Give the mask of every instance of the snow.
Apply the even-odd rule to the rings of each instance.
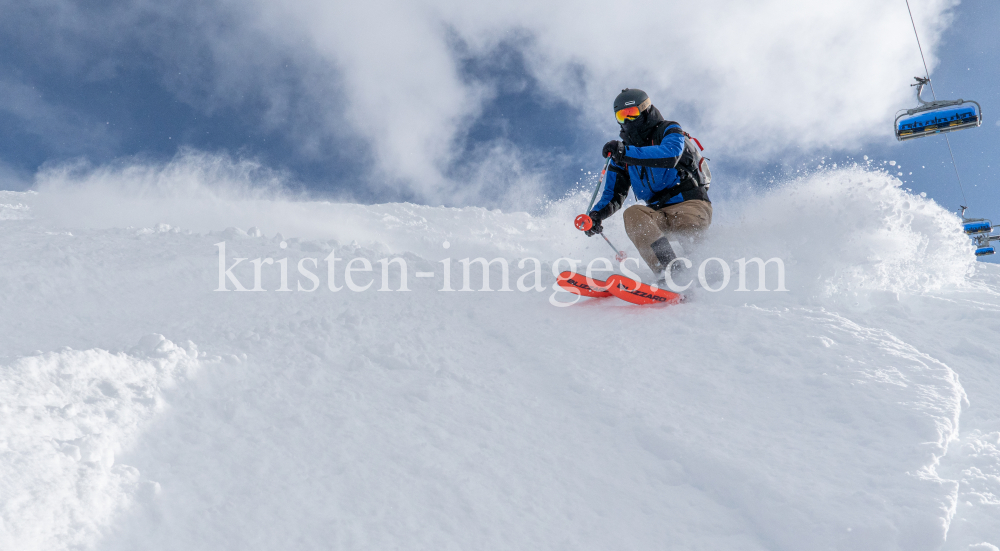
[[[0,548],[21,550],[424,549],[701,549],[990,550],[1000,544],[1000,412],[995,404],[1000,360],[1000,269],[976,261],[956,217],[879,170],[833,169],[715,204],[716,222],[706,240],[685,250],[696,266],[715,256],[706,274],[713,286],[723,283],[722,263],[731,268],[731,281],[718,293],[695,287],[689,303],[642,309],[614,299],[583,299],[570,307],[553,307],[553,264],[563,256],[585,264],[611,252],[601,240],[584,238],[570,223],[589,193],[572,196],[536,214],[395,204],[369,206],[311,201],[245,189],[222,176],[181,166],[155,173],[48,174],[32,193],[0,192],[0,289],[4,298],[0,347]],[[452,289],[462,288],[462,258],[507,259],[512,291],[443,292],[443,260],[451,258]],[[739,258],[783,259],[788,292],[777,292],[771,264],[763,292],[737,292]],[[254,259],[261,259],[261,292],[219,292],[219,243],[226,243],[225,265],[247,289],[254,287]],[[395,265],[382,292],[380,258],[405,258],[410,292],[401,292]],[[529,257],[540,261],[544,291],[520,291],[514,282],[532,267]],[[352,259],[367,259],[373,271],[352,274],[367,291],[346,289],[345,269]],[[618,219],[605,224],[609,238],[636,258]],[[295,269],[306,258],[320,285],[318,290]],[[334,255],[337,292],[329,291],[325,259]],[[280,260],[286,257],[288,292],[281,292]],[[501,266],[491,264],[492,289],[500,288]],[[749,270],[745,288],[758,289],[756,269]],[[471,268],[471,287],[480,288],[479,267]]]
[[[161,389],[185,378],[197,367],[197,351],[192,343],[186,351],[158,335],[148,335],[131,352],[114,354],[98,349],[79,351],[69,349],[23,357],[4,368],[4,377],[0,384],[4,421],[0,429],[6,475],[0,481],[4,501],[2,511],[4,523],[0,541],[4,549],[47,549],[74,548],[92,539],[130,500],[159,491],[156,482],[142,481],[136,468],[115,464],[115,455],[132,443],[141,430],[164,404]]]

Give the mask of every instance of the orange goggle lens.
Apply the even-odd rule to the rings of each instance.
[[[623,123],[627,120],[632,120],[638,117],[640,113],[638,106],[631,106],[620,110],[616,112],[616,118],[619,123]]]

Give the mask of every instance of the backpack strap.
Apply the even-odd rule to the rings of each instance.
[[[686,200],[698,199],[709,202],[705,187],[700,185],[689,169],[697,167],[685,167],[679,162],[676,168],[680,180],[678,184],[660,191],[647,201],[647,205],[656,210],[663,208],[667,201],[678,195],[682,196]],[[679,122],[671,121],[661,121],[657,126],[653,134],[652,145],[659,145],[664,137],[673,134],[681,134],[695,141],[700,149],[702,145],[680,128]],[[666,128],[672,125],[677,125],[673,128]]]
[[[679,123],[672,121],[661,121],[656,127],[653,133],[652,145],[656,146],[660,144],[665,136],[672,134],[679,133],[687,135],[680,127]],[[672,125],[677,125],[677,127],[667,130],[666,128]]]

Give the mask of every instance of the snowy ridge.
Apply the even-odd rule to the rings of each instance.
[[[10,315],[0,318],[0,358],[10,374],[44,363],[49,384],[12,377],[3,390],[12,397],[22,386],[44,396],[63,353],[93,358],[79,364],[83,380],[138,377],[119,365],[147,375],[135,396],[159,396],[166,409],[132,398],[106,404],[132,427],[116,438],[115,465],[121,481],[103,483],[104,508],[81,509],[70,492],[52,492],[53,507],[76,508],[72,524],[36,520],[4,505],[3,526],[29,549],[496,549],[500,548],[645,549],[991,549],[1000,530],[1000,417],[989,403],[1000,385],[993,371],[1000,358],[994,339],[1000,330],[1000,271],[976,262],[955,217],[930,200],[908,193],[887,173],[856,167],[816,173],[769,191],[718,201],[712,233],[687,253],[696,265],[713,256],[731,267],[731,285],[718,293],[696,288],[690,304],[644,310],[614,300],[584,300],[567,309],[550,306],[553,264],[562,256],[586,263],[611,251],[573,229],[569,222],[587,200],[580,194],[552,204],[541,214],[395,204],[367,206],[304,201],[274,193],[243,193],[242,176],[176,166],[159,173],[108,172],[49,176],[34,194],[0,194],[3,205],[25,205],[0,224],[0,257],[8,261],[0,281]],[[459,258],[507,258],[514,287],[520,259],[540,259],[544,292],[442,292],[441,260],[451,257],[456,290],[461,277]],[[12,460],[30,456],[60,467],[45,484],[71,488],[79,461],[96,474],[100,464],[60,452],[62,436],[44,435],[28,444],[7,438],[3,485],[14,484]],[[262,293],[219,292],[219,242],[226,242],[226,266],[236,258],[288,260],[290,292],[281,292],[277,263],[261,266]],[[737,258],[783,258],[789,292],[735,292]],[[196,361],[193,350],[173,347],[176,363],[152,369],[150,358],[125,352],[150,332],[175,342],[193,341],[212,362]],[[347,261],[364,258],[374,266],[368,292],[329,291],[322,260],[333,252],[340,286]],[[409,280],[410,292],[379,292],[378,259],[397,256],[435,277]],[[296,291],[298,261],[317,258],[320,289]],[[249,287],[255,273],[248,260],[232,270]],[[629,243],[618,220],[606,232],[619,246]],[[174,389],[162,394],[162,371],[178,373]],[[12,435],[22,421],[5,417],[0,430]],[[717,268],[708,275],[713,285],[724,278]],[[67,345],[87,353],[49,352]],[[758,288],[751,270],[746,287]]]
[[[0,203],[0,221],[7,220],[17,220],[30,218],[30,215],[28,206],[22,203]],[[17,197],[9,192],[0,192],[0,194]]]

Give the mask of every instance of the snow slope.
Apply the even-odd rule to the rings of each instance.
[[[572,196],[537,215],[402,204],[365,206],[287,199],[279,193],[247,192],[239,177],[174,166],[162,170],[43,175],[35,193],[0,192],[0,336],[0,548],[21,550],[490,549],[990,550],[1000,544],[1000,411],[996,404],[1000,350],[1000,269],[976,262],[953,216],[929,200],[907,193],[886,173],[860,168],[822,172],[765,192],[716,203],[716,221],[706,241],[685,250],[697,265],[712,255],[732,269],[729,285],[718,293],[695,287],[689,304],[641,309],[613,299],[584,299],[570,307],[554,307],[552,264],[562,256],[586,262],[611,252],[603,243],[580,235],[568,223],[587,198]],[[451,287],[461,289],[463,257],[507,258],[511,291],[444,292],[442,259],[451,258]],[[226,242],[226,268],[237,258],[287,260],[289,292],[282,292],[278,264],[261,265],[261,292],[218,292],[220,242]],[[783,258],[788,292],[737,292],[737,258]],[[323,258],[336,255],[335,285],[343,286],[348,260],[367,258],[375,271],[355,274],[367,291],[329,291]],[[381,291],[379,258],[405,258],[410,290]],[[545,291],[518,291],[519,260],[540,259]],[[255,270],[248,259],[231,270],[238,282],[252,288]],[[302,258],[315,258],[319,289],[303,276],[295,270]],[[628,244],[619,220],[605,225],[614,243]],[[725,282],[718,261],[704,275],[712,287]],[[499,288],[500,266],[493,264],[492,288]]]

